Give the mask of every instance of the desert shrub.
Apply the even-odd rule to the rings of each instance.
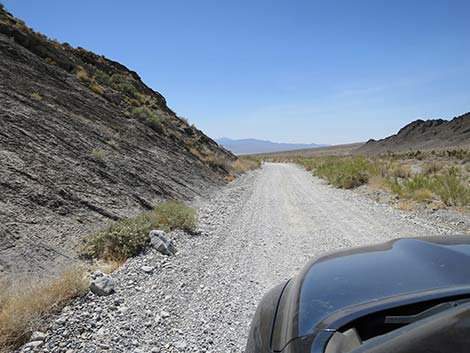
[[[425,163],[424,166],[424,174],[428,175],[435,174],[441,170],[443,166],[442,165],[442,164],[435,162],[431,162],[429,163]]]
[[[120,74],[113,74],[111,77],[111,81],[113,84],[124,83],[128,82],[128,80],[127,76]]]
[[[94,148],[91,153],[92,155],[97,161],[102,162],[104,161],[105,156],[105,152],[104,150],[99,148]]]
[[[238,159],[231,163],[232,167],[240,173],[243,173],[249,170],[253,170],[259,168],[260,164],[261,166],[261,161],[255,158],[247,156],[243,156],[238,158],[236,158]]]
[[[412,193],[418,190],[423,189],[432,189],[433,179],[423,174],[418,174],[404,181],[403,184],[404,188],[410,193]]]
[[[93,257],[110,260],[121,261],[138,254],[145,247],[149,240],[148,235],[149,231],[158,226],[155,216],[152,212],[147,212],[134,218],[124,219],[113,224],[109,227],[103,230],[85,238],[84,242],[83,253]]]
[[[83,69],[79,69],[76,73],[77,78],[84,82],[90,83],[92,82],[92,78],[89,76],[88,72]]]
[[[205,161],[211,168],[218,169],[222,169],[227,170],[229,165],[227,159],[222,156],[217,155],[213,155],[211,156],[205,157]]]
[[[0,2],[0,10],[4,10],[4,4]]]
[[[435,176],[434,179],[433,185],[435,193],[437,194],[442,202],[449,206],[467,206],[470,202],[470,190],[468,182],[466,183],[462,180],[459,169],[457,167],[453,167],[443,174]]]
[[[132,98],[130,100],[129,98],[129,103],[132,105],[137,107],[141,105],[141,103],[138,99]]]
[[[189,231],[194,231],[196,224],[196,213],[195,209],[181,202],[175,201],[167,201],[156,207],[155,211],[157,222],[161,228],[166,230],[181,229]]]
[[[121,83],[113,84],[113,87],[117,90],[126,94],[132,97],[138,92],[134,85],[128,82],[124,82],[126,83]]]
[[[457,149],[453,150],[447,150],[447,156],[450,157],[461,160],[470,160],[470,150],[462,149]]]
[[[137,99],[141,104],[145,104],[148,100],[148,96],[145,95],[141,93],[137,92],[134,95],[135,99]]]
[[[406,166],[401,164],[397,164],[395,165],[391,165],[389,169],[388,167],[389,175],[390,173],[392,177],[397,178],[407,178],[411,175],[409,167]]]
[[[42,96],[37,92],[33,92],[31,95],[31,98],[35,100],[40,101],[42,100]]]
[[[326,179],[332,185],[340,188],[351,189],[367,183],[370,175],[373,169],[373,167],[367,159],[362,157],[342,158],[336,158],[332,157],[323,160],[313,167],[313,172],[314,174]]]
[[[92,84],[91,86],[90,84],[90,89],[94,92],[100,95],[103,95],[104,91],[103,87],[97,84]]]
[[[17,348],[28,340],[32,332],[38,329],[40,324],[45,318],[58,311],[72,299],[84,293],[87,286],[84,270],[80,268],[75,268],[65,272],[58,277],[51,279],[35,280],[31,279],[25,280],[16,280],[16,281],[5,279],[0,284],[1,288],[0,293],[0,352],[6,352]]]
[[[109,86],[111,83],[111,77],[105,72],[101,70],[97,70],[95,73],[95,78],[100,82],[104,84]]]
[[[163,131],[163,121],[161,117],[154,111],[145,106],[140,106],[142,107],[136,107],[131,110],[131,116],[132,116],[138,119],[145,121],[148,126],[159,132]]]
[[[433,193],[430,189],[422,188],[421,189],[415,190],[413,194],[413,199],[417,201],[429,201],[433,199]]]
[[[183,203],[175,201],[166,201],[161,204],[151,211],[146,212],[136,217],[122,220],[115,223],[103,230],[89,236],[84,239],[84,245],[82,251],[85,255],[106,260],[122,261],[139,253],[146,247],[149,241],[149,232],[153,229],[162,229],[169,231],[176,229],[182,229],[190,231],[194,229],[196,224],[196,211]]]

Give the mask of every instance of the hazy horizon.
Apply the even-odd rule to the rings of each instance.
[[[125,65],[138,73],[146,84],[164,95],[172,109],[212,137],[228,136],[234,139],[253,137],[257,139],[293,143],[341,144],[382,138],[391,135],[413,120],[437,118],[449,119],[469,111],[468,80],[470,76],[470,64],[467,59],[470,53],[470,26],[467,19],[470,3],[466,1],[434,1],[415,0],[410,2],[356,1],[298,1],[292,2],[268,1],[225,3],[213,1],[184,2],[144,1],[131,5],[126,1],[83,1],[79,4],[57,1],[3,0],[4,6],[34,29],[60,41],[83,47]]]

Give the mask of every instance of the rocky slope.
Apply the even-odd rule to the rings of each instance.
[[[0,8],[0,185],[0,271],[37,270],[51,270],[62,261],[69,261],[50,247],[73,257],[73,249],[80,236],[96,229],[111,221],[141,212],[164,198],[190,199],[221,183],[228,172],[227,162],[236,158],[196,128],[177,116],[167,106],[164,98],[143,83],[137,74],[118,63],[80,48],[76,48],[50,40],[45,36],[32,30],[5,10]]]
[[[431,120],[417,120],[405,126],[396,134],[380,140],[370,140],[356,151],[358,153],[383,153],[389,151],[393,152],[415,150],[449,148],[468,148],[470,145],[470,113],[467,113],[448,121],[443,119]]]

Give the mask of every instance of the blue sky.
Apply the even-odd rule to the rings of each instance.
[[[138,72],[144,82],[165,96],[170,107],[180,115],[187,118],[212,137],[259,138],[285,142],[345,143],[383,137],[396,132],[403,125],[418,118],[450,118],[470,110],[470,1],[466,0],[304,0],[245,0],[191,0],[143,1],[99,0],[64,1],[60,0],[2,0],[5,7],[32,27],[59,41],[83,47],[117,61]]]

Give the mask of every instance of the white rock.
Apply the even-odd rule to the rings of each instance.
[[[42,332],[38,331],[35,331],[31,336],[30,341],[44,341],[46,337],[46,334]]]
[[[141,270],[144,272],[149,273],[153,272],[154,268],[153,266],[149,266],[145,265],[141,267]]]

